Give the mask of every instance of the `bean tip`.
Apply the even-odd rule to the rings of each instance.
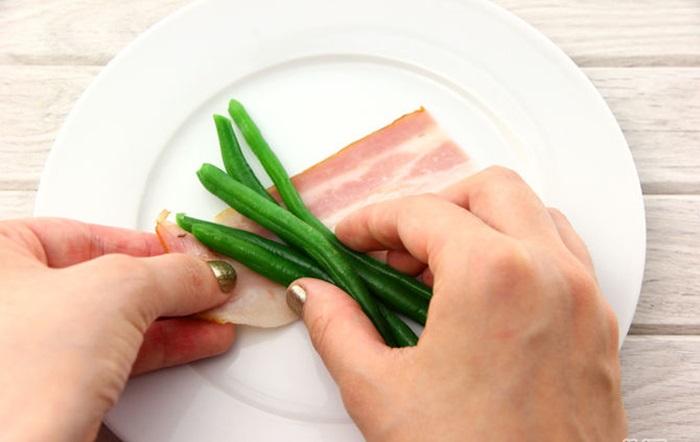
[[[229,120],[227,117],[220,114],[213,114],[212,117],[216,124],[225,123],[229,121]]]
[[[192,224],[187,220],[187,216],[183,213],[176,213],[175,218],[176,222],[179,227],[189,232],[192,228]]]
[[[229,104],[229,113],[234,114],[240,113],[242,112],[246,112],[244,107],[242,103],[236,99],[230,99]]]

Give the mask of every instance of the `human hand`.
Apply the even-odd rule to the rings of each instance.
[[[347,410],[368,441],[459,440],[622,440],[627,428],[621,397],[618,351],[618,326],[614,314],[600,292],[588,251],[565,217],[556,211],[546,209],[533,192],[516,174],[504,168],[490,168],[461,182],[441,194],[410,197],[373,205],[347,217],[336,229],[338,238],[356,251],[389,250],[388,263],[434,282],[427,324],[416,348],[389,349],[354,301],[335,286],[308,278],[295,282],[287,292],[290,305],[300,308],[312,341],[340,389]]]
[[[0,222],[0,427],[5,440],[74,441],[94,439],[104,413],[116,402],[129,376],[218,354],[229,348],[234,338],[234,327],[180,317],[193,314],[224,302],[236,278],[229,264],[216,269],[229,277],[219,277],[220,288],[209,264],[182,254],[165,254],[155,235],[56,219],[29,219]]]

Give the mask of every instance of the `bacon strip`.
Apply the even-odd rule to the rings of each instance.
[[[169,213],[163,210],[156,223],[156,232],[166,252],[185,253],[206,260],[219,259],[224,260],[232,265],[236,271],[237,277],[236,285],[231,299],[224,305],[215,309],[202,313],[200,317],[216,322],[225,323],[247,324],[262,327],[276,327],[293,321],[298,317],[288,308],[284,294],[284,288],[259,275],[241,264],[226,257],[216,254],[200,243],[195,237],[167,219]]]
[[[331,228],[348,214],[368,204],[403,196],[438,191],[471,173],[473,166],[466,154],[449,138],[426,110],[420,109],[397,120],[390,125],[350,145],[334,155],[293,178],[293,182],[311,211]]]
[[[439,191],[473,173],[475,169],[473,162],[442,130],[428,112],[422,109],[400,118],[391,124],[346,147],[333,155],[291,179],[311,211],[328,226],[332,228],[348,214],[366,205],[403,196]],[[237,263],[235,267],[239,271],[237,286],[231,301],[206,313],[205,317],[214,321],[240,323],[264,327],[281,326],[294,320],[295,316],[286,305],[284,288],[258,275]],[[201,254],[204,247],[190,235],[180,238],[158,233],[166,248],[171,244],[176,244],[172,251]],[[216,216],[217,222],[259,233],[269,234],[230,208]],[[178,227],[170,224],[161,228],[164,233]]]

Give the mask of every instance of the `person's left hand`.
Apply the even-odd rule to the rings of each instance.
[[[165,254],[155,235],[56,219],[30,219],[0,222],[0,393],[0,429],[11,440],[36,440],[73,441],[94,439],[105,412],[116,402],[129,376],[218,354],[229,348],[234,338],[234,327],[181,317],[196,313],[225,302],[236,278],[228,264],[212,264],[181,254]]]

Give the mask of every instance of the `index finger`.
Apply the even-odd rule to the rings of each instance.
[[[353,249],[361,251],[384,250],[405,250],[418,260],[429,265],[434,272],[439,272],[440,263],[434,259],[441,255],[440,251],[449,245],[464,244],[475,244],[479,241],[497,233],[468,211],[434,195],[422,195],[389,201],[368,206],[348,216],[336,226],[336,234],[340,240]]]
[[[21,246],[39,261],[50,267],[59,268],[66,267],[104,255],[114,253],[127,254],[133,256],[143,257],[159,255],[163,253],[163,247],[154,234],[125,229],[85,223],[73,220],[54,218],[37,218],[33,219],[16,220],[0,223],[0,231],[7,237]]]
[[[558,238],[557,229],[546,208],[532,189],[516,172],[503,167],[495,166],[478,173],[442,191],[440,195],[455,204],[468,210],[493,228],[509,236],[519,239],[535,237],[540,238]]]

